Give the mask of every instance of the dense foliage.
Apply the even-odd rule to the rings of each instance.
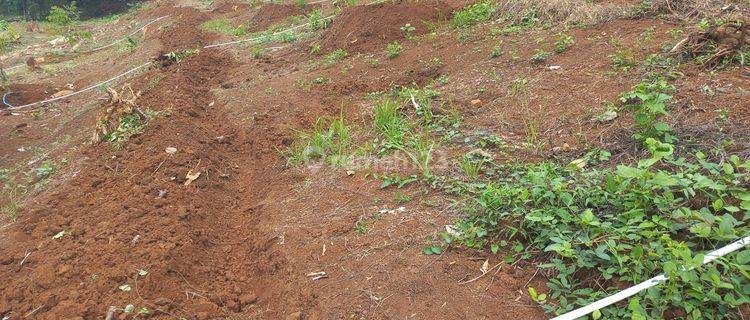
[[[592,317],[647,319],[673,318],[702,319],[724,319],[737,317],[743,304],[750,302],[750,250],[743,250],[702,267],[704,254],[750,233],[747,223],[750,218],[750,161],[723,155],[722,161],[712,162],[705,153],[696,150],[691,157],[676,157],[669,126],[658,118],[666,113],[666,103],[671,97],[663,92],[674,89],[661,80],[643,82],[622,96],[622,102],[634,111],[637,131],[634,135],[652,155],[634,164],[610,164],[607,151],[594,152],[567,165],[555,163],[500,165],[497,169],[501,178],[472,184],[472,197],[477,201],[476,210],[457,224],[458,233],[444,234],[445,241],[480,248],[490,245],[494,252],[502,245],[510,247],[508,260],[535,258],[545,261],[539,266],[550,271],[549,293],[542,295],[532,288],[537,301],[551,313],[559,314],[587,304],[617,291],[624,286],[641,282],[662,273],[669,277],[669,282],[645,291],[624,304],[596,312]]]
[[[75,2],[81,11],[83,18],[96,17],[123,10],[127,8],[130,3],[137,2],[132,0],[109,0],[105,1],[99,0],[79,0],[75,1],[67,0],[0,0],[0,17],[19,17],[23,19],[28,19],[41,20],[46,18],[51,9],[55,6],[62,8]]]

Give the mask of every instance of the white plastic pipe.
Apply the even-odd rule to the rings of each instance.
[[[615,294],[604,298],[585,306],[574,310],[554,318],[551,320],[574,320],[585,316],[597,310],[601,309],[637,294],[642,291],[655,286],[669,278],[662,274],[621,291]],[[750,235],[731,243],[723,247],[710,252],[704,256],[703,264],[709,263],[717,259],[742,248],[750,243]]]
[[[148,62],[141,65],[109,79],[105,81],[95,84],[81,90],[68,94],[58,97],[44,100],[19,106],[13,106],[4,110],[15,110],[27,108],[59,100],[65,99],[72,96],[89,91],[96,88],[100,86],[111,82],[127,75],[147,66],[152,64],[154,62]]]
[[[127,38],[132,36],[144,29],[148,26],[156,22],[165,18],[169,17],[169,15],[165,15],[157,18],[147,23],[138,29],[132,32],[126,36],[115,41],[107,45],[95,48],[85,52],[85,53],[94,52],[113,46],[121,42],[126,40]]]
[[[274,33],[269,35],[265,35],[252,38],[244,39],[228,42],[209,45],[203,47],[203,49],[207,49],[217,47],[235,44],[254,41],[268,37],[270,37],[285,33],[302,27],[306,26],[310,24],[309,22],[302,24],[280,31]],[[321,20],[325,20],[333,18],[336,15],[330,15],[330,16],[318,19]]]

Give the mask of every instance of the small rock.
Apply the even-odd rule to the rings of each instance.
[[[240,306],[237,302],[233,300],[229,300],[226,304],[225,306],[230,310],[235,312],[239,312],[240,310]]]
[[[482,103],[483,102],[479,99],[474,99],[469,102],[473,105],[478,105]]]
[[[177,209],[177,215],[178,219],[185,219],[187,218],[189,214],[189,210],[185,207],[183,206],[179,206]]]
[[[67,265],[61,265],[58,269],[57,273],[58,275],[62,275],[70,271],[71,267]]]
[[[613,110],[606,110],[601,114],[595,117],[594,120],[600,122],[606,122],[611,121],[618,117],[618,115],[617,111]]]
[[[239,299],[242,306],[246,306],[247,305],[256,303],[258,299],[257,295],[253,293],[249,293],[247,294],[241,295]]]

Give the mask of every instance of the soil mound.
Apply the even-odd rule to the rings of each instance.
[[[294,4],[266,4],[261,7],[258,10],[250,21],[248,30],[252,32],[264,31],[273,25],[284,21],[289,17],[297,15],[301,15],[312,10],[311,5],[304,9]]]
[[[247,3],[240,3],[232,2],[230,3],[224,3],[218,6],[214,11],[214,13],[223,14],[238,12],[242,12],[250,10],[253,6]]]
[[[384,49],[387,43],[405,38],[406,32],[400,29],[408,23],[416,29],[411,34],[420,35],[429,33],[429,23],[432,23],[449,19],[451,14],[451,7],[442,1],[431,1],[433,2],[409,3],[383,3],[375,5],[349,7],[337,18],[333,21],[332,25],[324,34],[321,43],[322,47],[329,50],[341,48],[350,52],[364,52]]]

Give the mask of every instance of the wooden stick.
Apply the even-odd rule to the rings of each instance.
[[[490,271],[494,269],[503,264],[503,262],[500,262],[489,269],[485,272],[478,276],[474,278],[464,282],[459,282],[460,286],[461,285],[467,284],[473,282],[481,278],[490,273]]]
[[[20,263],[19,266],[22,266],[29,256],[30,256],[31,252],[27,252],[25,256]]]

